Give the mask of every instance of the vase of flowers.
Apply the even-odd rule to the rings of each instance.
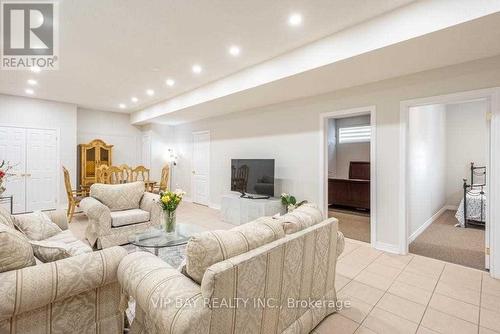
[[[307,201],[305,200],[298,203],[297,202],[296,198],[292,195],[286,193],[282,193],[281,196],[281,200],[282,204],[286,207],[287,212],[291,212],[300,206],[305,203],[307,203]]]
[[[182,190],[178,189],[172,193],[172,191],[160,192],[160,203],[163,209],[164,225],[165,232],[170,233],[174,233],[176,226],[176,210],[178,206],[181,202],[183,197],[186,194]]]
[[[8,176],[11,175],[9,172],[13,167],[10,163],[4,160],[3,159],[0,163],[0,196],[4,193],[6,189],[4,183]]]

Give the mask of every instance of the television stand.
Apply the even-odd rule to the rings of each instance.
[[[245,193],[242,193],[240,196],[240,198],[255,199],[255,200],[260,199],[270,199],[270,196],[255,196],[249,195]]]
[[[285,208],[282,204],[279,198],[251,198],[242,197],[237,194],[229,194],[222,197],[221,206],[222,221],[236,225],[240,225],[264,216],[272,216],[278,213],[285,213]]]

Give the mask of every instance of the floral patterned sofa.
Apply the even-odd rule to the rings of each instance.
[[[0,333],[22,334],[39,333],[123,333],[123,313],[119,303],[123,300],[120,286],[117,281],[117,267],[127,253],[122,247],[115,247],[93,253],[89,246],[74,238],[68,230],[65,212],[52,212],[42,216],[51,220],[43,227],[37,229],[37,214],[12,216],[0,207]],[[66,258],[56,259],[62,255],[55,255],[55,250],[61,251]],[[42,263],[35,256],[34,249],[39,257],[43,258],[46,263]]]
[[[128,237],[133,234],[147,230],[151,226],[160,224],[161,214],[161,208],[159,204],[159,195],[146,192],[144,182],[140,181],[136,182],[121,184],[93,184],[90,188],[90,196],[85,198],[80,202],[80,206],[89,219],[89,224],[86,230],[86,238],[92,246],[100,249],[128,243]]]
[[[326,316],[336,311],[335,273],[337,258],[343,252],[344,242],[342,234],[338,230],[338,222],[335,218],[324,219],[320,210],[314,204],[306,204],[292,212],[278,218],[264,217],[226,231],[213,231],[202,233],[192,238],[187,245],[185,266],[179,271],[149,253],[137,252],[127,255],[119,265],[118,278],[125,292],[136,300],[135,317],[130,330],[134,333],[308,333]]]

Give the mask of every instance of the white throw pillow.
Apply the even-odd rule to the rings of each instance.
[[[55,235],[62,231],[60,227],[56,224],[52,222],[49,216],[43,212],[38,211],[28,214],[26,214],[13,216],[15,226],[24,234],[31,240],[43,240]]]

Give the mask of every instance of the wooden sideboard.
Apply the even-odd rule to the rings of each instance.
[[[90,142],[91,143],[78,145],[79,149],[78,160],[78,168],[80,187],[88,187],[96,182],[96,172],[98,167],[102,165],[112,166],[112,151],[113,145],[109,145],[100,139],[95,139]]]
[[[328,178],[328,205],[332,205],[349,207],[357,209],[361,209],[370,210],[370,162],[351,162],[349,168],[349,179],[333,178]]]

